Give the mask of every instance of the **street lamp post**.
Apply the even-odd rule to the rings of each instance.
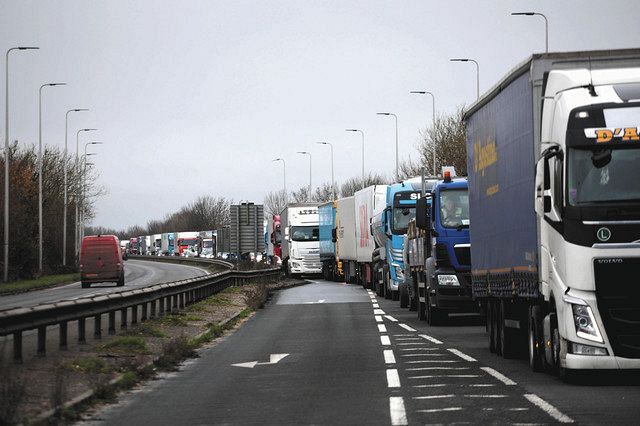
[[[308,155],[309,157],[309,187],[307,201],[309,202],[311,201],[312,185],[312,156],[310,152],[302,151],[300,151],[296,153],[298,153],[304,155]]]
[[[80,240],[84,239],[85,229],[86,197],[86,191],[87,169],[87,165],[90,165],[87,162],[87,156],[92,155],[97,155],[97,153],[87,153],[87,147],[90,145],[102,145],[102,142],[89,142],[85,144],[84,155],[83,181],[82,190],[82,207],[83,205],[81,216],[81,225]]]
[[[545,53],[548,53],[548,20],[546,16],[544,14],[536,12],[514,12],[510,14],[513,16],[540,16],[544,19],[545,23]]]
[[[358,132],[361,134],[362,144],[362,179],[363,189],[365,185],[365,142],[364,133],[362,130],[358,129],[345,129],[345,131],[350,132]]]
[[[333,200],[336,200],[336,191],[334,175],[334,155],[333,146],[331,143],[327,142],[316,142],[319,144],[326,145],[330,146],[331,154],[331,172],[332,186]]]
[[[273,162],[282,161],[283,165],[283,186],[285,194],[285,202],[288,203],[288,196],[286,184],[286,163],[284,159],[280,158],[277,158],[271,161]]]
[[[412,91],[409,93],[413,94],[430,95],[432,99],[432,128],[435,129],[435,97],[433,93],[428,91]],[[436,160],[436,142],[434,138],[433,143],[433,175],[437,177]]]
[[[396,180],[399,180],[399,168],[398,137],[398,119],[397,115],[392,113],[386,112],[380,112],[376,115],[393,116],[395,119],[395,124],[396,146]]]
[[[39,254],[39,273],[42,274],[43,270],[43,164],[42,141],[42,89],[46,87],[61,86],[67,85],[65,83],[48,83],[40,86],[39,93],[39,139],[38,162],[38,177],[39,193],[38,201],[39,241],[38,246]]]
[[[67,215],[68,193],[68,183],[67,185],[68,177],[67,165],[68,149],[68,119],[69,113],[74,112],[89,111],[89,109],[79,108],[71,109],[66,112],[65,119],[65,137],[64,160],[64,180],[63,185],[64,185],[63,218],[63,266],[66,266],[67,256],[66,257],[67,239]]]
[[[38,47],[14,47],[6,50],[5,85],[5,164],[4,219],[4,250],[3,281],[8,282],[9,254],[9,56],[12,51],[19,50],[38,50]]]
[[[74,245],[75,247],[74,254],[77,260],[78,257],[79,237],[79,205],[78,201],[79,189],[81,182],[77,182],[76,190],[75,194],[76,198],[75,207],[75,241]],[[87,128],[83,129],[78,129],[76,137],[76,175],[79,175],[80,164],[79,145],[79,134],[82,132],[96,131],[98,129],[92,128]]]
[[[475,64],[476,68],[476,85],[477,99],[479,99],[479,66],[478,62],[473,59],[467,58],[454,58],[449,60],[452,62],[472,62]]]

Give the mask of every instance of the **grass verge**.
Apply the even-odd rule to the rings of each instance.
[[[36,290],[57,285],[70,283],[79,281],[80,277],[79,274],[72,274],[48,275],[37,279],[17,281],[4,284],[0,287],[0,295],[21,292]]]

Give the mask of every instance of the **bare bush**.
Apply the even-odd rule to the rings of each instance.
[[[268,295],[268,290],[265,284],[254,284],[246,287],[244,290],[245,301],[248,307],[253,310],[257,310],[263,307],[267,299]]]

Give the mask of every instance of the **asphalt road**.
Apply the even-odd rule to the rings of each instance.
[[[18,307],[28,307],[40,304],[73,299],[120,291],[162,283],[176,281],[208,274],[207,270],[191,266],[169,263],[134,260],[125,261],[125,287],[117,287],[115,283],[93,284],[90,288],[82,289],[80,281],[63,286],[11,295],[0,296],[0,310]]]
[[[87,424],[423,424],[466,423],[545,424],[572,422],[583,424],[636,424],[640,408],[640,389],[638,380],[628,375],[609,375],[597,378],[598,385],[580,386],[565,384],[554,376],[530,372],[525,360],[504,360],[488,353],[483,326],[474,317],[456,318],[454,326],[431,327],[415,318],[415,313],[398,308],[398,303],[380,299],[359,287],[318,280],[307,285],[279,292],[270,303],[233,334],[201,352],[200,358],[185,363],[180,371],[123,396],[119,403],[97,411]]]

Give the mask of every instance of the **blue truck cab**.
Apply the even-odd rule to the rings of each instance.
[[[374,251],[374,268],[376,280],[374,282],[378,295],[399,300],[399,288],[404,282],[404,265],[403,258],[404,238],[409,222],[415,218],[416,202],[421,196],[423,183],[421,178],[413,178],[399,183],[388,185],[386,199],[386,208],[379,214],[372,219],[373,233],[379,248]],[[430,192],[433,182],[427,182],[427,188]]]
[[[468,183],[466,178],[452,178],[446,173],[445,178],[435,183],[432,189],[430,202],[417,207],[416,227],[423,229],[422,238],[419,243],[423,248],[415,264],[418,268],[413,268],[412,277],[413,291],[410,291],[411,305],[416,307],[419,319],[425,319],[431,324],[437,324],[448,318],[448,313],[457,312],[473,312],[477,310],[477,306],[472,299],[470,272],[471,268],[470,256],[469,209]],[[417,237],[416,232],[409,232],[409,239]]]
[[[335,281],[337,276],[337,271],[335,271],[336,235],[336,203],[332,201],[321,204],[318,208],[319,222],[319,246],[320,258],[322,265],[322,272],[324,280]]]

